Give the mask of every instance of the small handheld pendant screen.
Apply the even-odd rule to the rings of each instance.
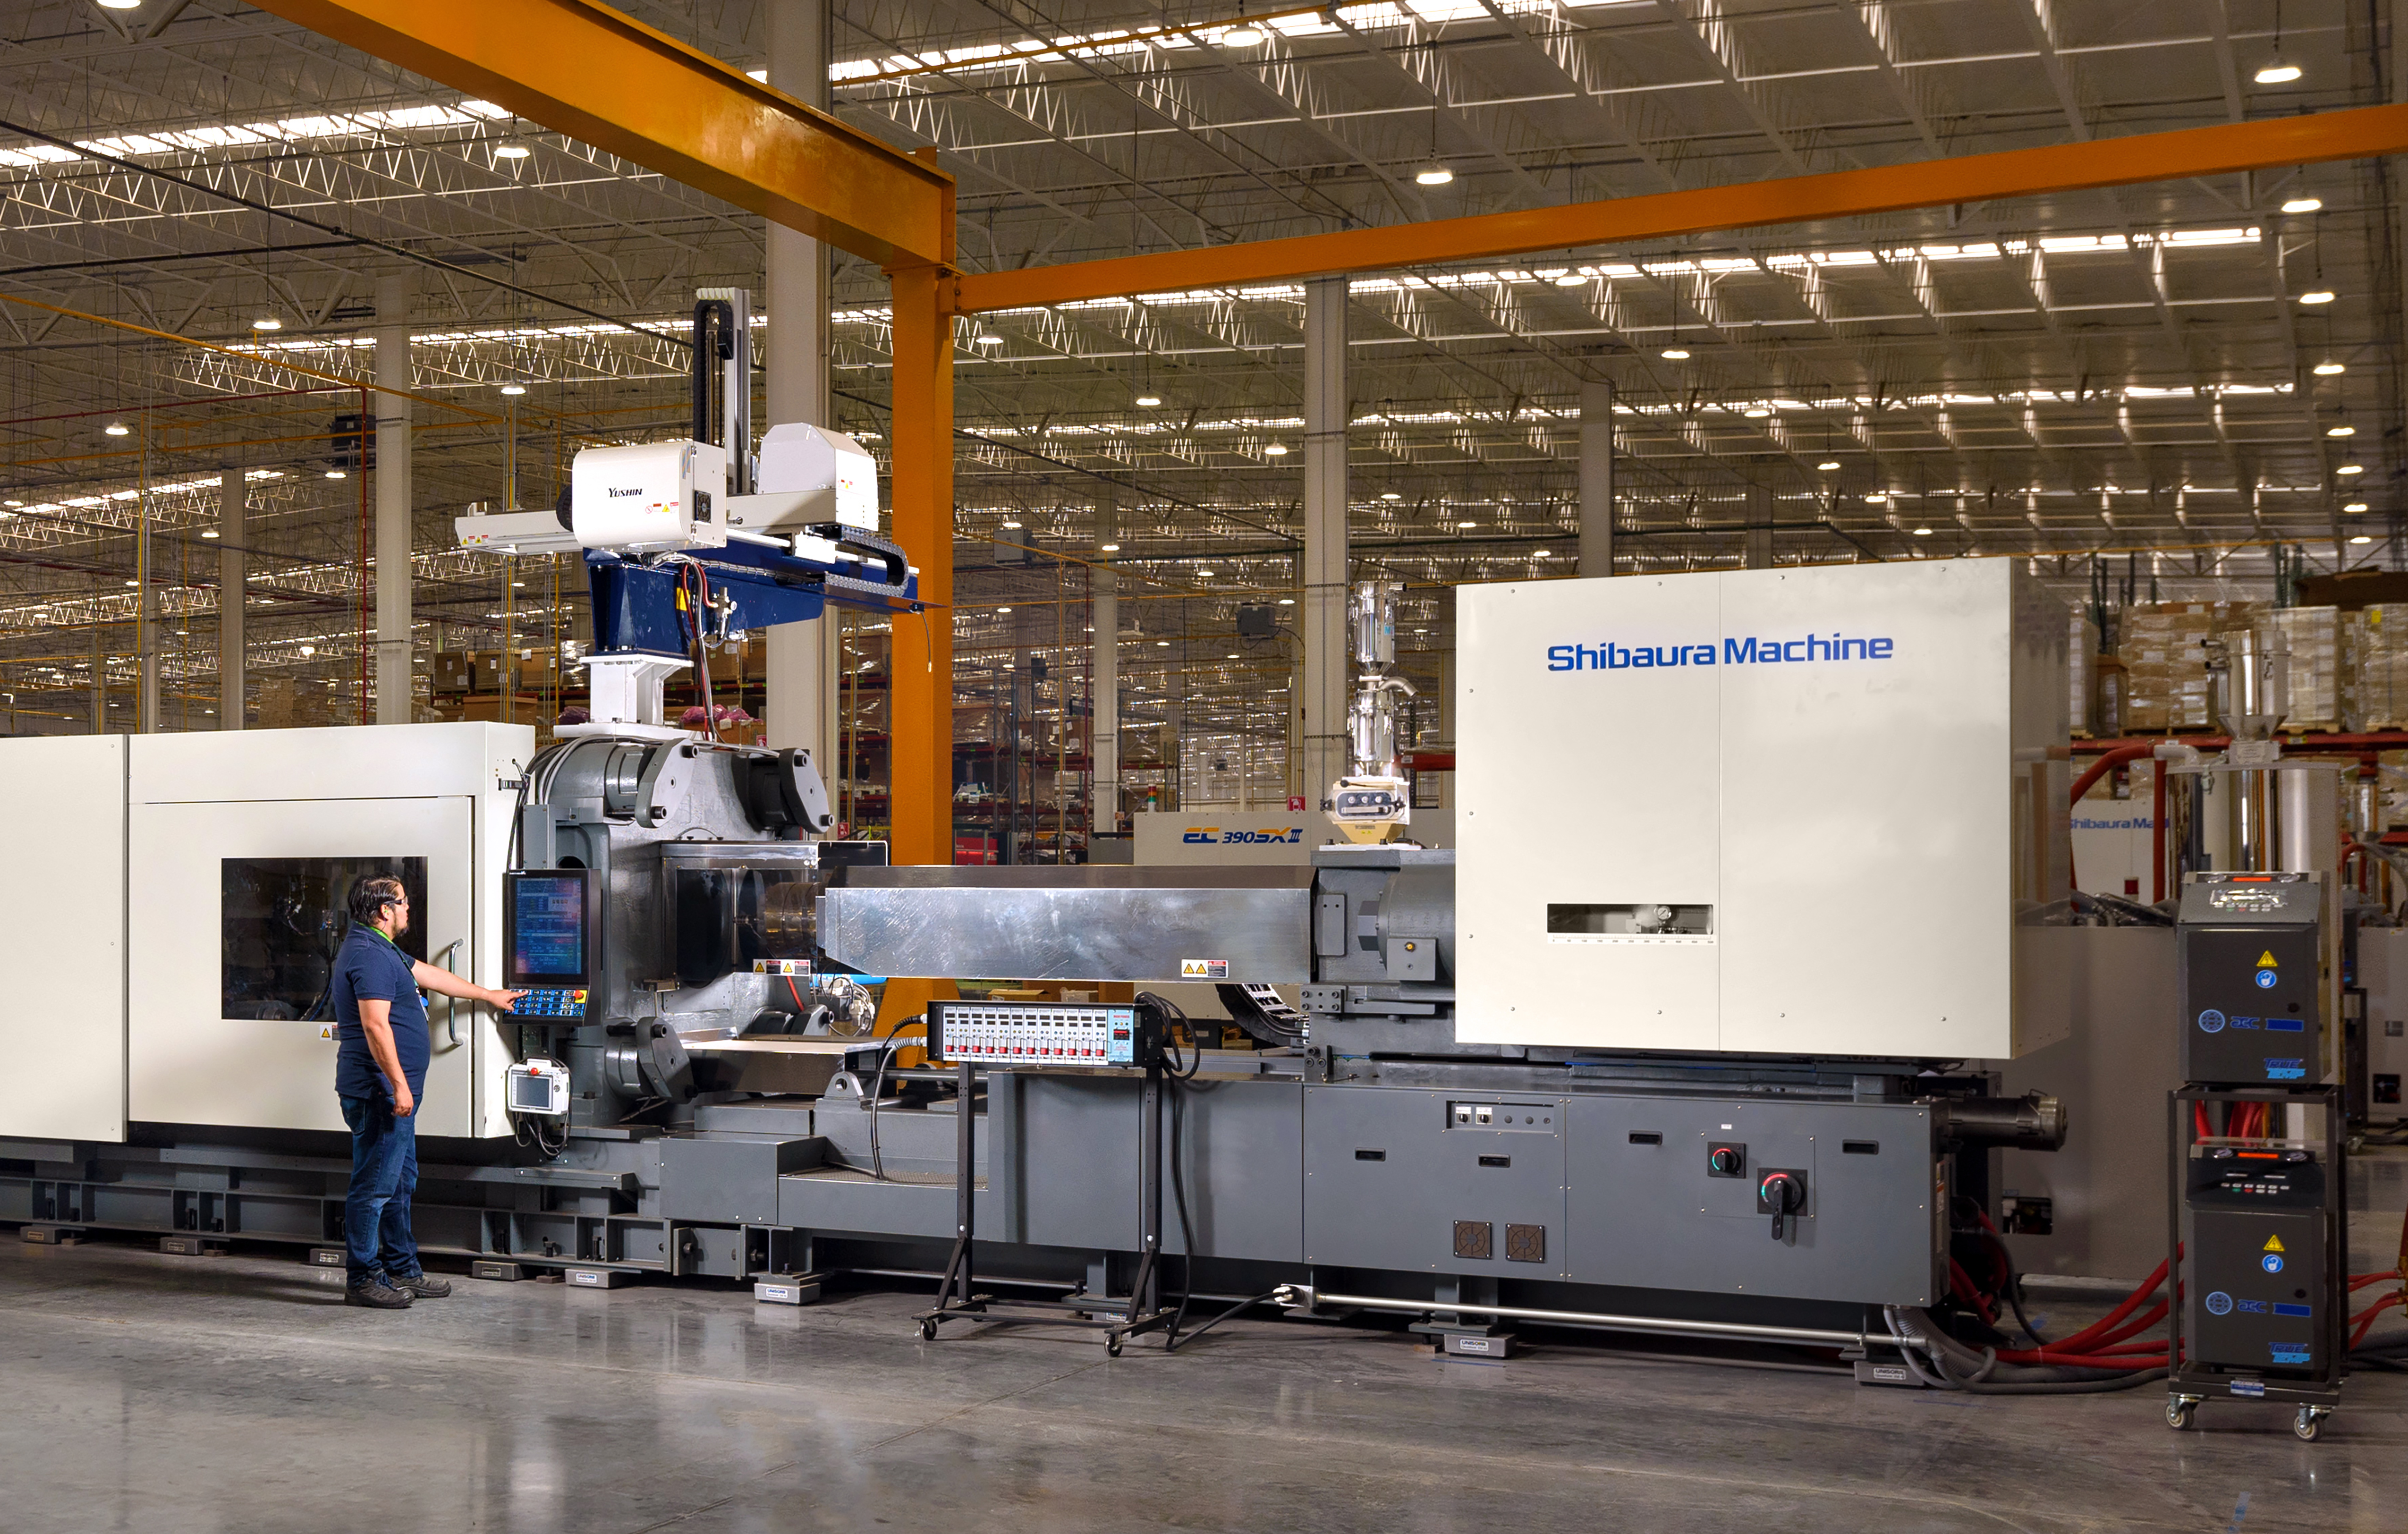
[[[590,869],[547,869],[506,872],[505,896],[506,987],[513,989],[585,991],[593,982],[598,930],[598,880]]]

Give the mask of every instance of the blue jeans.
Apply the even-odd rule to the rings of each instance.
[[[381,1279],[395,1282],[418,1277],[423,1270],[410,1226],[410,1204],[417,1179],[414,1117],[394,1117],[390,1099],[380,1095],[340,1097],[343,1114],[352,1137],[353,1168],[345,1204],[348,1283],[362,1287]]]

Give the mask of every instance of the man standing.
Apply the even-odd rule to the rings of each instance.
[[[509,1011],[523,992],[487,989],[403,953],[394,940],[410,925],[410,905],[401,881],[387,874],[359,880],[349,899],[351,926],[337,955],[331,993],[338,1043],[337,1089],[352,1139],[353,1167],[345,1210],[349,1304],[381,1309],[406,1309],[416,1298],[449,1295],[449,1283],[423,1274],[408,1217],[417,1174],[414,1118],[432,1049],[422,987]]]

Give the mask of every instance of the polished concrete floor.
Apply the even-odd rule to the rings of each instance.
[[[2300,1444],[2272,1408],[2209,1405],[2193,1433],[2166,1429],[2161,1386],[2105,1397],[2005,1399],[1857,1387],[1837,1376],[1650,1360],[1570,1339],[1506,1365],[1440,1362],[1398,1333],[1274,1321],[1239,1323],[1168,1358],[1143,1340],[1111,1361],[1091,1334],[991,1328],[920,1342],[905,1294],[860,1291],[803,1310],[755,1305],[746,1290],[654,1284],[605,1292],[459,1282],[456,1297],[393,1315],[341,1308],[332,1278],[281,1255],[171,1258],[123,1241],[46,1248],[0,1235],[0,1529],[81,1530],[482,1530],[623,1534],[827,1529],[1412,1531],[2022,1530],[2397,1531],[2408,1524],[2408,1375],[2360,1376],[2321,1443]],[[2362,1250],[2391,1240],[2397,1216],[2373,1216]],[[2046,1330],[2086,1319],[2054,1295]]]

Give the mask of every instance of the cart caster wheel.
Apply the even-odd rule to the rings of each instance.
[[[924,1341],[932,1341],[937,1338],[939,1327],[937,1322],[932,1319],[924,1319],[919,1324],[920,1338]]]
[[[2302,1407],[2295,1416],[2292,1429],[2296,1437],[2303,1441],[2314,1442],[2319,1439],[2323,1413]]]
[[[1116,1335],[1106,1338],[1106,1348],[1108,1356],[1115,1358],[1123,1355],[1125,1343],[1123,1339]]]
[[[2172,1430],[2181,1431],[2189,1429],[2192,1425],[2194,1403],[2177,1399],[2170,1399],[2166,1409],[2166,1419],[2168,1426]]]

